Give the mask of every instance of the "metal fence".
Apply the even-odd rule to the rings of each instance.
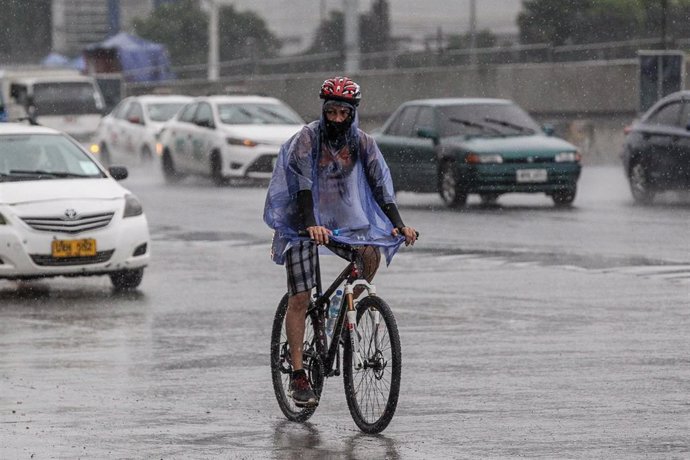
[[[390,51],[359,54],[359,66],[361,70],[407,69],[452,66],[585,61],[598,60],[612,60],[636,58],[639,50],[672,48],[690,51],[690,39],[681,39],[665,45],[660,39],[640,39],[636,40],[578,45],[556,46],[544,44],[519,45],[485,48],[452,50]],[[336,72],[344,70],[345,57],[341,52],[326,53],[283,57],[264,59],[239,59],[219,63],[219,78],[243,77],[255,75],[288,74],[318,72]],[[208,75],[208,65],[177,66],[171,69],[178,80],[200,79],[206,79]]]

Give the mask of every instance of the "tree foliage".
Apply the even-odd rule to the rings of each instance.
[[[0,60],[7,62],[25,63],[34,62],[48,54],[51,50],[52,45],[51,26],[52,22],[51,9],[51,0],[34,0],[30,1],[18,0],[0,0]]]
[[[259,58],[275,57],[281,46],[281,42],[268,29],[263,19],[255,13],[250,11],[244,12],[236,12],[233,6],[221,7],[219,14],[220,59],[224,61],[248,57]]]
[[[488,29],[477,31],[475,38],[475,47],[480,48],[489,48],[497,46],[497,37]],[[448,38],[448,42],[447,49],[451,50],[454,49],[466,49],[471,47],[471,41],[472,43],[470,32],[460,35],[450,35]]]
[[[667,37],[688,37],[687,23],[690,18],[690,0],[524,0],[523,9],[518,16],[517,21],[520,33],[520,41],[525,44],[532,43],[548,43],[554,45],[576,44],[637,39],[642,38],[660,38],[665,24]]]
[[[147,18],[135,20],[133,24],[137,34],[143,38],[167,45],[173,65],[203,64],[207,62],[209,45],[208,34],[209,17],[196,0],[184,0],[164,4],[155,9]],[[280,42],[268,29],[262,18],[252,12],[237,12],[233,6],[222,6],[219,10],[219,51],[221,61],[243,58],[262,58],[275,56],[280,48]]]
[[[390,21],[388,4],[387,0],[375,0],[370,11],[359,16],[359,26],[360,36],[359,51],[363,53],[381,51],[389,49],[390,37]],[[343,11],[331,11],[328,18],[321,22],[310,47],[306,54],[332,52],[343,52],[345,41],[345,21]]]

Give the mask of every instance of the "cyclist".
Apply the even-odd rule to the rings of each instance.
[[[323,101],[320,119],[309,124],[282,145],[268,189],[264,212],[264,221],[273,229],[272,258],[276,263],[285,265],[287,271],[288,305],[285,323],[293,370],[288,394],[298,407],[315,407],[319,402],[302,367],[302,350],[306,311],[310,303],[311,291],[315,284],[315,260],[317,245],[327,244],[336,229],[340,241],[356,245],[363,258],[365,279],[371,281],[378,268],[382,250],[388,263],[403,242],[407,245],[415,244],[416,230],[404,224],[395,203],[393,186],[388,167],[373,138],[359,129],[358,107],[361,97],[360,86],[347,77],[334,77],[323,81],[319,95]],[[307,230],[310,239],[300,238],[297,232]]]

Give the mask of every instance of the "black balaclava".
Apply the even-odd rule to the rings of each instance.
[[[325,132],[327,140],[333,145],[344,145],[346,139],[346,135],[350,128],[354,120],[356,108],[351,104],[345,102],[333,100],[326,100],[323,105],[322,109],[325,125]],[[347,107],[351,112],[348,118],[341,122],[337,122],[329,121],[325,114],[326,109],[332,106]]]

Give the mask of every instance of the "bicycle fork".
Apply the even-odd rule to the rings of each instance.
[[[359,370],[364,369],[365,365],[360,348],[360,334],[357,328],[357,312],[354,306],[354,287],[361,284],[367,291],[369,295],[375,295],[376,291],[375,286],[369,283],[365,280],[360,279],[351,283],[347,283],[344,288],[344,295],[347,306],[347,326],[349,333],[351,345],[353,352],[353,366],[355,370]],[[374,331],[377,331],[380,320],[380,315],[376,311],[375,322],[375,327]]]

